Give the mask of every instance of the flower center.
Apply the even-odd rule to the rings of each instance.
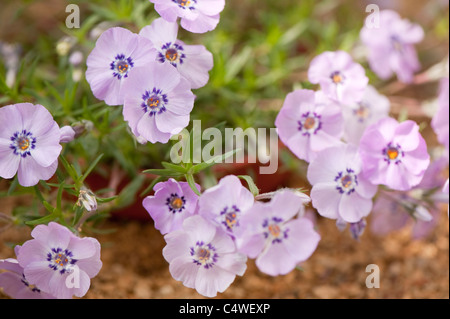
[[[185,207],[186,200],[185,200],[184,196],[181,196],[181,197],[177,194],[171,194],[169,198],[167,198],[166,203],[168,207],[170,212],[174,213],[178,213],[183,211]]]
[[[31,150],[36,148],[36,138],[34,138],[31,132],[27,132],[26,130],[22,130],[21,132],[17,132],[13,134],[13,136],[9,139],[13,142],[10,145],[10,149],[12,149],[15,155],[18,155],[24,158],[30,155],[31,155]]]
[[[159,96],[154,96],[150,97],[147,101],[147,106],[153,109],[154,108],[155,108],[159,107],[160,103],[161,103],[159,98],[157,97]]]
[[[331,78],[333,82],[333,83],[338,84],[342,84],[344,80],[344,77],[341,72],[337,71],[336,71],[331,74]]]
[[[165,55],[166,59],[170,61],[170,62],[174,62],[178,57],[178,51],[175,49],[172,48],[167,50]]]
[[[311,117],[310,117],[306,118],[306,119],[303,124],[305,129],[308,130],[312,129],[315,125],[316,121],[315,118]]]
[[[134,65],[133,61],[130,57],[126,58],[124,54],[120,54],[115,57],[114,61],[112,61],[110,65],[110,68],[113,72],[113,76],[120,80],[120,79],[128,77],[128,74],[130,70]]]
[[[401,163],[403,156],[404,158],[404,153],[401,149],[400,145],[393,146],[392,143],[389,143],[385,149],[383,149],[383,155],[385,156],[384,160],[389,164],[393,162],[397,164]]]
[[[159,52],[158,59],[159,62],[163,63],[167,61],[171,64],[177,68],[178,64],[183,64],[186,57],[186,55],[182,52],[184,52],[184,48],[180,45],[176,43],[174,43],[168,42],[161,47],[161,51]]]
[[[240,213],[240,211],[238,207],[234,205],[233,205],[230,210],[227,206],[224,209],[220,214],[223,219],[221,223],[226,227],[228,231],[232,231],[234,227],[239,226],[238,218]]]
[[[144,113],[148,113],[150,117],[155,115],[160,114],[166,111],[166,106],[168,103],[168,99],[166,94],[163,94],[161,90],[155,88],[151,91],[146,91],[142,96],[142,100],[141,106],[144,112]]]
[[[181,8],[184,9],[188,9],[192,10],[195,9],[194,5],[198,2],[195,0],[171,0],[175,3]]]
[[[190,254],[193,258],[193,262],[199,266],[203,266],[206,270],[212,268],[217,261],[219,256],[216,252],[216,248],[211,244],[205,244],[200,241],[195,244],[195,246],[190,248]]]
[[[305,136],[309,136],[312,134],[316,134],[321,128],[322,127],[320,119],[321,119],[321,116],[314,113],[306,112],[308,113],[303,114],[299,122],[298,120],[299,127],[299,131],[301,131]]]
[[[288,238],[288,233],[289,229],[283,229],[282,225],[280,224],[284,221],[280,218],[274,217],[270,219],[265,219],[262,225],[264,231],[263,233],[265,238],[269,240],[272,244],[279,243],[281,243],[284,239]]]
[[[358,108],[353,111],[354,115],[357,117],[359,122],[363,122],[370,117],[370,108],[366,105],[364,103],[360,103],[358,107]]]
[[[73,253],[68,250],[67,249],[63,250],[60,248],[53,248],[47,255],[47,260],[49,263],[49,267],[55,271],[59,271],[61,275],[62,274],[66,272],[71,272],[71,270],[73,266],[77,261],[76,259],[73,259]]]
[[[337,184],[336,188],[341,194],[345,194],[349,195],[353,193],[358,185],[358,179],[356,175],[352,169],[347,169],[347,170],[343,172],[338,172],[340,173],[336,176],[335,181]]]

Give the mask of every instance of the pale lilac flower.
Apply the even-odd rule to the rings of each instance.
[[[350,105],[361,101],[369,81],[366,75],[363,67],[359,64],[353,61],[352,57],[345,51],[339,51],[333,52],[327,51],[314,58],[311,63],[308,72],[309,81],[314,84],[320,84],[322,90],[329,98],[342,104]]]
[[[410,189],[420,183],[430,162],[430,157],[427,151],[427,146],[425,141],[419,132],[419,127],[415,122],[410,120],[400,123],[392,118],[385,118],[372,125],[367,129],[360,142],[360,152],[363,163],[363,174],[370,182],[376,185],[382,184],[387,186],[392,189],[405,191]]]
[[[172,178],[167,181],[156,184],[154,188],[155,194],[152,196],[147,196],[143,201],[143,205],[153,219],[156,228],[164,235],[168,233],[182,228],[183,221],[197,212],[198,195],[192,190],[187,182],[178,182]],[[201,188],[200,185],[195,185],[200,192]]]
[[[371,216],[370,228],[373,233],[381,236],[393,231],[399,230],[408,225],[415,219],[412,231],[412,238],[417,239],[422,238],[430,234],[437,224],[441,213],[441,209],[438,203],[446,200],[438,199],[439,191],[445,182],[442,173],[445,169],[447,165],[447,159],[443,157],[432,162],[426,171],[420,184],[407,192],[393,191],[380,191],[375,201],[374,207]]]
[[[38,287],[29,284],[25,277],[23,269],[19,264],[17,260],[12,258],[7,258],[9,259],[0,260],[0,270],[4,270],[7,272],[0,273],[0,288],[2,288],[4,293],[12,298],[17,299],[55,299],[55,297],[51,295],[41,291]],[[18,244],[14,249],[17,256],[19,253],[20,247]]]
[[[20,185],[27,187],[36,185],[41,180],[47,180],[51,178],[56,171],[58,163],[58,158],[62,149],[60,144],[62,132],[50,113],[44,106],[27,103],[21,103],[17,104],[0,107],[0,177],[7,179],[13,178],[17,172]]]
[[[408,83],[412,82],[414,73],[420,69],[420,65],[414,45],[422,41],[424,37],[424,31],[420,25],[411,23],[410,21],[401,18],[397,12],[389,10],[384,10],[380,12],[380,19],[379,28],[370,28],[364,25],[360,35],[362,42],[368,47],[368,58],[371,69],[382,79],[386,80],[396,73],[398,78],[401,82]]]
[[[215,29],[219,22],[220,18],[220,14],[223,10],[225,6],[225,0],[148,0],[155,4],[155,10],[166,20],[170,22],[176,22],[178,17],[182,19],[180,23],[183,28],[194,33],[204,33]]]
[[[441,81],[441,85],[439,97],[439,107],[437,112],[434,116],[432,120],[431,124],[438,138],[438,140],[446,149],[448,153],[449,149],[449,78],[446,78]]]
[[[240,220],[252,206],[254,202],[254,198],[251,192],[241,184],[240,179],[232,174],[221,179],[217,185],[206,190],[199,198],[199,214],[227,232],[231,236],[234,238],[236,234],[236,229],[240,227]]]
[[[369,85],[366,89],[362,100],[358,103],[343,106],[344,128],[344,139],[349,143],[359,145],[360,140],[367,127],[377,122],[381,119],[389,116],[390,106],[390,102],[388,98],[378,93],[378,92],[374,87]]]
[[[127,82],[124,87],[126,94],[123,112],[124,119],[127,121],[134,135],[152,143],[160,142],[167,143],[172,135],[177,134],[189,124],[190,114],[194,105],[195,96],[192,92],[189,82],[181,76],[177,70],[168,64],[162,64],[152,60],[146,67],[135,69],[132,77]]]
[[[24,270],[24,274],[29,284],[37,286],[40,290],[55,296],[61,299],[67,299],[73,296],[81,297],[86,294],[90,286],[90,279],[96,276],[102,267],[102,263],[100,259],[100,244],[96,239],[88,237],[82,238],[77,237],[68,229],[56,223],[52,222],[47,225],[39,225],[34,228],[31,234],[34,239],[28,241],[24,243],[19,252],[18,257],[19,264]]]
[[[183,229],[174,231],[168,234],[164,237],[167,243],[163,250],[163,256],[170,263],[169,270],[174,279],[183,283],[186,287],[195,289],[200,294],[207,297],[215,297],[218,292],[222,293],[228,288],[235,279],[236,275],[242,276],[246,269],[246,263],[247,259],[245,255],[238,253],[234,241],[222,229],[217,227],[199,215],[195,215],[184,220],[183,225]]]
[[[304,205],[303,200],[293,192],[288,190],[285,190],[276,194],[271,201],[266,203],[256,202],[246,215],[241,218],[240,239],[238,246],[238,250],[246,255],[250,258],[256,258],[256,265],[260,271],[272,276],[285,275],[294,269],[298,264],[307,260],[315,250],[320,240],[320,236],[314,229],[314,224],[307,217],[295,218]]]
[[[275,124],[279,136],[282,142],[300,159],[310,162],[316,155],[321,150],[337,145],[341,143],[340,139],[343,133],[343,120],[341,107],[325,97],[322,92],[316,92],[309,90],[296,90],[288,95],[276,119]]]
[[[175,22],[168,22],[162,18],[158,18],[149,26],[144,27],[139,34],[144,37],[148,38],[152,43],[158,52],[157,61],[169,64],[177,68],[181,75],[188,80],[191,84],[192,89],[197,89],[206,85],[209,79],[209,72],[213,67],[213,55],[202,45],[187,45],[182,41],[177,39],[178,31],[178,24]]]
[[[118,27],[107,29],[97,40],[96,45],[86,60],[87,65],[86,78],[91,87],[93,93],[96,98],[100,100],[104,100],[107,105],[120,105],[124,103],[125,92],[122,85],[127,81],[134,68],[145,66],[150,62],[155,60],[156,52],[150,41],[126,29]]]
[[[369,214],[372,208],[372,199],[377,190],[377,186],[371,184],[362,176],[361,172],[362,166],[361,159],[354,145],[349,144],[330,148],[320,152],[315,159],[310,163],[307,173],[307,178],[312,186],[311,195],[312,203],[320,215],[332,219],[341,219],[348,223],[354,223],[358,222]]]

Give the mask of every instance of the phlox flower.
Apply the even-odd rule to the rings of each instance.
[[[47,180],[51,178],[56,171],[58,163],[58,158],[62,149],[61,142],[66,142],[73,138],[74,131],[67,127],[60,129],[50,113],[46,108],[41,105],[35,105],[28,103],[18,103],[20,104],[8,105],[0,108],[0,177],[7,179],[14,177],[17,172],[19,184],[26,187],[33,186],[37,184],[40,180]]]
[[[333,147],[321,151],[308,167],[307,176],[308,180],[312,186],[311,192],[311,196],[313,207],[317,209],[318,213],[322,216],[333,219],[339,219],[349,223],[354,223],[358,222],[369,214],[372,208],[372,200],[377,190],[377,186],[373,185],[363,177],[361,173],[362,167],[361,159],[358,153],[356,146],[350,144]]]
[[[228,175],[230,176],[223,177],[216,186],[207,189],[199,198],[199,214],[217,226],[223,229],[226,233],[235,238],[236,233],[236,229],[240,227],[240,220],[254,203],[254,198],[251,192],[241,184],[239,178],[233,175]]]
[[[448,201],[448,193],[446,198],[442,198],[440,192],[445,182],[442,173],[445,169],[447,165],[447,159],[443,157],[432,162],[426,171],[422,180],[419,185],[406,192],[396,191],[380,191],[379,195],[377,196],[371,216],[370,228],[373,233],[382,236],[394,231],[401,229],[409,224],[414,220],[414,225],[412,229],[412,238],[419,239],[424,237],[431,233],[437,224],[441,213],[441,208],[438,203]]]
[[[439,105],[438,110],[433,117],[431,124],[433,129],[437,136],[439,142],[446,148],[447,152],[449,151],[449,78],[444,78],[441,82],[440,92],[438,101]]]
[[[320,236],[314,229],[314,225],[311,220],[305,217],[295,218],[301,209],[303,210],[304,201],[292,191],[285,190],[276,194],[271,201],[266,203],[260,202],[256,202],[246,215],[241,218],[240,239],[238,243],[238,250],[246,255],[250,258],[256,258],[256,265],[260,271],[272,276],[285,275],[294,269],[298,264],[307,260],[315,250],[320,240]]]
[[[215,29],[219,22],[220,18],[220,14],[223,10],[225,6],[225,0],[148,0],[155,4],[155,10],[166,20],[170,22],[176,22],[178,18],[182,18],[180,23],[183,28],[194,33],[204,33]]]
[[[192,89],[197,89],[206,85],[209,79],[209,72],[213,67],[213,55],[202,45],[187,45],[182,41],[177,39],[178,29],[178,24],[175,22],[169,22],[162,18],[158,18],[152,22],[152,24],[143,28],[139,34],[144,37],[150,40],[158,52],[156,59],[160,62],[169,64],[177,68],[181,75],[190,82]]]
[[[93,93],[96,98],[104,101],[109,105],[122,105],[124,101],[125,93],[123,86],[127,81],[134,68],[145,66],[150,62],[155,60],[156,52],[150,41],[126,29],[118,27],[114,27],[107,30],[101,34],[96,43],[95,47],[90,54],[87,59],[86,79],[90,85]]]
[[[405,191],[410,189],[420,183],[430,162],[430,157],[427,151],[427,146],[425,141],[419,132],[419,127],[415,122],[410,120],[400,123],[392,118],[386,118],[368,127],[360,142],[360,152],[363,163],[363,175],[373,184],[380,184],[388,186],[392,189]]]
[[[411,23],[410,21],[401,18],[397,12],[390,10],[384,10],[380,12],[379,28],[371,28],[366,25],[361,31],[360,36],[363,43],[368,49],[368,58],[371,69],[381,78],[385,80],[389,78],[395,73],[400,81],[406,83],[412,82],[414,73],[420,69],[420,65],[414,45],[422,41],[424,37],[424,31],[420,25]]]
[[[344,139],[349,143],[359,145],[360,140],[367,127],[377,122],[381,119],[389,116],[390,106],[390,102],[388,98],[378,93],[378,92],[374,87],[369,85],[366,89],[363,98],[360,102],[350,105],[343,105],[344,129]]]
[[[327,51],[314,58],[311,62],[308,72],[309,81],[314,84],[320,84],[322,90],[327,97],[342,104],[350,105],[361,101],[369,81],[366,75],[363,67],[359,64],[353,61],[352,57],[345,51],[337,51],[333,52]]]
[[[187,182],[178,182],[172,178],[167,181],[156,184],[154,188],[155,194],[152,196],[147,196],[143,201],[143,205],[153,219],[156,228],[164,235],[175,230],[181,229],[184,220],[197,212],[198,195],[192,190]],[[196,185],[197,188],[200,192],[200,186]]]
[[[174,279],[183,283],[186,287],[193,288],[200,294],[207,297],[215,297],[218,292],[223,293],[235,279],[236,275],[242,276],[246,269],[246,265],[247,257],[237,252],[235,244],[231,237],[226,234],[222,229],[217,227],[199,215],[195,215],[184,220],[182,229],[171,232],[164,237],[167,243],[163,250],[163,255],[169,264],[169,270]]]
[[[341,143],[340,139],[343,133],[343,123],[342,110],[340,106],[326,98],[322,92],[316,92],[309,90],[296,90],[288,95],[276,119],[275,124],[279,136],[282,142],[299,158],[309,162],[315,157],[317,152],[327,148]]]
[[[162,64],[153,60],[145,67],[135,69],[132,77],[130,77],[124,86],[126,93],[123,110],[123,114],[124,118],[128,123],[133,134],[142,140],[154,143],[158,142],[167,143],[172,135],[177,134],[189,124],[190,114],[194,105],[195,96],[192,92],[189,82],[181,76],[177,70],[168,64]]]
[[[49,294],[42,291],[37,287],[29,284],[25,277],[23,269],[19,264],[17,260],[12,258],[7,258],[9,259],[0,260],[0,270],[4,270],[6,271],[0,274],[0,288],[2,288],[4,293],[12,298],[17,299],[55,299],[55,297]],[[20,246],[18,245],[14,248],[17,256],[20,249]]]
[[[50,294],[60,299],[67,299],[73,296],[81,297],[86,294],[90,286],[90,279],[96,276],[102,267],[102,263],[100,259],[100,244],[96,239],[88,237],[80,238],[74,235],[69,229],[54,222],[52,222],[47,225],[39,225],[35,227],[31,233],[33,239],[29,240],[22,245],[17,258],[19,264],[24,270],[24,274],[29,284],[39,287],[40,290]]]

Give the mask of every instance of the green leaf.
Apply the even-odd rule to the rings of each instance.
[[[223,163],[226,159],[232,156],[240,150],[241,149],[237,149],[232,151],[231,151],[224,154],[225,155],[220,155],[215,157],[210,160],[196,165],[190,168],[189,173],[192,174],[196,174],[214,165],[219,163]]]
[[[83,175],[78,182],[82,184],[84,181],[92,171],[99,162],[103,156],[105,154],[100,154],[91,164]]]
[[[247,175],[240,175],[239,178],[245,180],[247,183],[249,187],[249,189],[253,195],[255,197],[259,195],[259,190],[258,188],[251,177]]]
[[[167,177],[180,177],[184,175],[183,173],[173,172],[172,170],[168,169],[147,169],[149,170],[144,170],[143,173],[146,173],[160,176]]]
[[[194,177],[192,174],[186,174],[185,176],[186,180],[191,188],[194,192],[195,193],[199,196],[201,195],[201,194],[197,188],[196,185]]]
[[[176,173],[186,174],[187,172],[185,168],[181,166],[174,164],[166,162],[163,162],[161,163],[164,168],[168,170],[172,170],[175,174]]]
[[[29,221],[25,222],[26,225],[33,226],[42,224],[46,224],[50,222],[55,220],[58,217],[54,215],[56,214],[50,214],[46,216],[44,216],[44,217]]]

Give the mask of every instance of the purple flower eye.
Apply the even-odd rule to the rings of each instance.
[[[195,246],[190,248],[190,253],[193,258],[193,262],[198,265],[202,266],[206,269],[211,269],[218,260],[218,256],[216,252],[216,248],[210,243],[205,245],[203,242],[197,242]]]
[[[397,164],[401,163],[401,161],[405,154],[402,150],[400,145],[397,144],[395,147],[392,143],[389,143],[385,149],[383,149],[383,155],[385,156],[385,160],[386,162],[387,160],[388,164],[393,163]]]
[[[332,82],[337,85],[338,84],[342,84],[344,82],[344,78],[345,78],[343,74],[339,71],[336,71],[331,74],[331,76]]]
[[[111,62],[110,66],[113,71],[113,77],[118,77],[116,78],[120,80],[120,79],[128,77],[128,74],[130,70],[134,65],[133,61],[131,57],[125,58],[125,55],[121,54],[120,54],[115,57],[115,60]]]
[[[161,90],[154,88],[152,91],[146,91],[142,98],[143,102],[141,106],[144,112],[147,113],[151,117],[157,114],[160,114],[166,111],[166,106],[169,102],[166,94],[163,94]]]
[[[358,178],[354,171],[351,169],[347,169],[347,170],[339,172],[335,179],[335,181],[337,184],[336,188],[341,194],[345,194],[349,195],[353,193],[358,185]]]
[[[26,130],[22,130],[19,134],[19,132],[14,133],[14,135],[9,139],[13,142],[11,143],[10,147],[13,151],[15,155],[19,155],[24,158],[31,155],[31,150],[35,149],[36,145],[36,139],[31,132],[27,132]]]

